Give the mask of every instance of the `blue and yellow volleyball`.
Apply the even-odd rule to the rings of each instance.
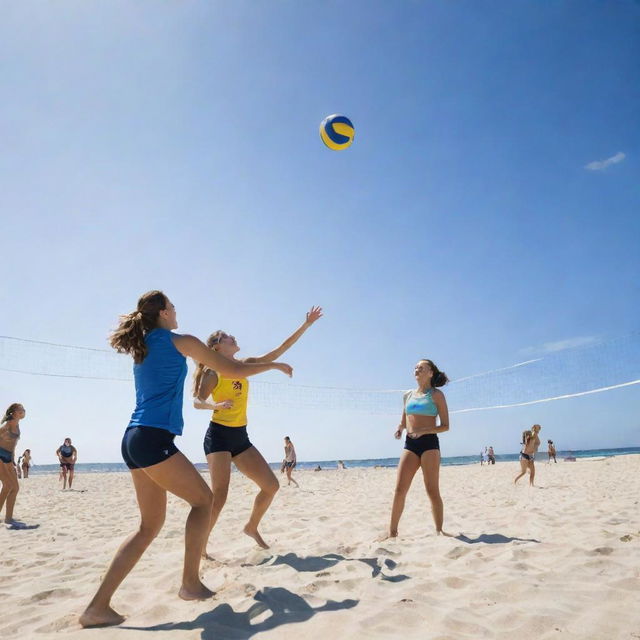
[[[355,131],[353,124],[346,116],[338,114],[334,114],[327,117],[321,122],[319,131],[321,139],[328,148],[337,151],[343,150],[349,147],[353,142]]]

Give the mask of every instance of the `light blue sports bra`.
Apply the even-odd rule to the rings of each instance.
[[[428,389],[425,394],[421,394],[416,396],[416,390],[411,390],[406,397],[405,412],[408,415],[413,415],[438,416],[438,409],[433,400],[432,395],[433,389]]]

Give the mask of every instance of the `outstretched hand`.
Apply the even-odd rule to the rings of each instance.
[[[306,315],[306,324],[311,325],[316,321],[323,316],[322,308],[318,306],[313,306],[310,311]]]
[[[290,377],[292,377],[293,372],[293,368],[289,365],[285,363],[280,363],[276,362],[275,364],[274,362],[274,368],[289,376]]]

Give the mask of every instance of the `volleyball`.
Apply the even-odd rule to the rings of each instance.
[[[352,144],[355,133],[354,127],[351,121],[344,115],[334,114],[326,117],[321,123],[319,131],[321,139],[328,148],[337,151],[343,150],[347,148]]]

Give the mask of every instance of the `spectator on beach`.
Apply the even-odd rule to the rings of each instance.
[[[61,469],[63,484],[63,490],[66,490],[67,486],[67,475],[68,477],[68,488],[71,489],[74,476],[74,469],[77,458],[77,449],[71,444],[71,439],[67,437],[62,444],[56,451]]]
[[[292,472],[295,467],[297,463],[295,448],[293,444],[288,436],[284,437],[285,463],[285,469],[287,476],[288,482],[288,486],[293,482],[297,488],[299,485],[296,481],[292,476]]]
[[[19,488],[18,480],[15,462],[15,449],[21,434],[20,427],[20,422],[26,415],[24,407],[18,403],[13,403],[7,409],[0,423],[0,480],[2,487],[0,494],[0,511],[6,506],[4,523],[12,528],[18,528],[25,525],[13,519],[13,512]]]
[[[489,446],[488,451],[488,460],[489,464],[495,464],[495,455],[494,450],[492,446]]]
[[[314,468],[314,472],[315,471],[317,472],[322,470],[321,466],[319,465],[318,465]]]
[[[26,479],[29,477],[29,470],[32,465],[32,462],[30,449],[26,449],[22,455],[18,460],[18,466],[19,470],[21,469],[23,478]]]
[[[339,460],[337,464],[337,469],[340,470],[345,470],[346,468],[346,467],[345,463],[341,460]]]
[[[520,454],[521,473],[517,475],[514,480],[514,484],[529,471],[530,477],[529,482],[530,486],[534,486],[535,468],[534,459],[540,444],[540,440],[538,434],[542,427],[538,424],[534,424],[531,430],[525,430],[522,435],[522,448]]]
[[[556,456],[556,449],[552,440],[548,439],[547,444],[548,442],[548,464],[550,464],[552,457],[553,459],[554,463],[557,463]]]

